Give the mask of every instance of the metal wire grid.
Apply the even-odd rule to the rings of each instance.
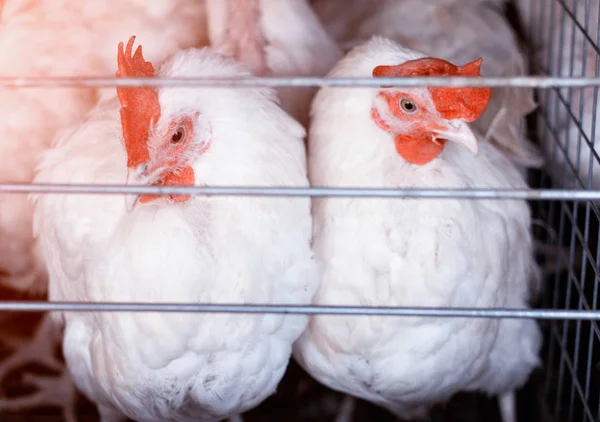
[[[553,237],[539,230],[537,234],[542,241],[560,246],[554,264],[556,271],[544,288],[543,307],[556,309],[594,310],[598,308],[598,291],[600,283],[600,251],[598,234],[600,215],[597,204],[592,201],[575,202],[564,200],[538,204],[536,211],[537,217],[552,226],[555,231]],[[544,146],[550,170],[540,177],[540,186],[554,186],[566,189],[599,189],[594,180],[594,173],[598,173],[599,156],[595,150],[598,87],[581,90],[567,89],[544,90],[538,93],[541,109],[538,114],[536,131]],[[597,321],[565,320],[545,323],[546,345],[544,353],[546,373],[544,391],[551,416],[558,421],[598,421],[600,416],[600,369],[598,365],[600,354],[600,330]],[[598,23],[599,5],[597,1],[583,0],[533,0],[530,5],[528,26],[535,68],[539,73],[571,77],[598,76],[600,60],[600,27]]]
[[[0,78],[0,85],[9,88],[76,86],[100,87],[129,86],[178,86],[247,87],[259,85],[276,86],[451,86],[514,86],[543,88],[538,93],[540,108],[531,124],[532,136],[538,136],[545,148],[549,167],[535,177],[537,189],[520,190],[384,189],[364,189],[220,187],[135,187],[129,186],[0,184],[0,193],[27,193],[159,194],[305,196],[401,197],[414,198],[528,199],[536,201],[533,208],[538,224],[534,234],[543,244],[558,246],[556,259],[549,264],[556,270],[543,291],[542,309],[520,310],[501,309],[373,308],[330,306],[180,304],[0,302],[0,311],[121,311],[283,313],[451,317],[534,318],[540,319],[546,332],[544,396],[549,408],[542,420],[570,421],[600,421],[600,335],[598,303],[600,280],[599,208],[600,191],[593,181],[594,170],[600,163],[600,156],[594,151],[598,90],[600,83],[600,29],[598,22],[600,7],[597,0],[531,0],[527,27],[535,29],[529,33],[535,70],[544,76],[521,78],[428,78],[380,79],[266,78],[191,80],[88,78],[54,78],[48,79]],[[540,56],[537,46],[546,44]],[[591,104],[584,101],[590,94],[593,100]]]

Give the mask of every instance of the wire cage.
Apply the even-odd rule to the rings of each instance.
[[[554,267],[553,274],[545,279],[541,305],[544,309],[589,311],[598,309],[599,267],[600,252],[598,235],[600,218],[597,201],[574,201],[566,200],[533,203],[534,216],[541,224],[534,231],[540,244],[557,245],[555,258],[544,264]],[[596,148],[598,87],[590,87],[582,89],[550,89],[538,91],[539,111],[529,120],[529,132],[542,145],[546,159],[544,171],[532,176],[531,185],[543,188],[597,190],[599,157]],[[553,320],[544,323],[545,345],[542,356],[544,361],[543,402],[541,420],[570,421],[596,421],[600,419],[599,348],[600,333],[597,320]],[[573,78],[584,77],[598,77],[600,53],[599,6],[597,1],[533,0],[521,21],[529,30],[527,34],[533,73]]]
[[[529,184],[537,191],[504,193],[508,197],[530,198],[534,219],[534,235],[540,247],[540,263],[546,275],[537,311],[521,312],[520,317],[538,318],[544,333],[543,367],[533,374],[530,381],[519,394],[518,411],[520,421],[591,422],[600,420],[600,312],[596,312],[600,298],[600,191],[600,156],[595,149],[598,114],[598,91],[600,83],[600,0],[513,0],[507,7],[507,16],[527,47],[532,74],[548,77],[561,77],[574,83],[558,84],[555,78],[537,79],[537,84],[529,85],[521,81],[511,81],[520,86],[540,86],[536,93],[538,108],[527,120],[527,133],[543,150],[546,162],[543,169],[529,172]],[[309,382],[297,367],[292,366],[276,398],[267,400],[261,407],[270,406],[281,413],[253,411],[256,416],[249,421],[289,420],[289,405],[311,407],[304,402],[294,402],[280,396],[298,394],[300,384]],[[43,305],[32,303],[7,301],[0,303],[0,310],[42,310]],[[357,420],[393,420],[374,407],[367,407],[357,414]],[[429,196],[450,196],[462,194],[473,199],[502,196],[502,192],[455,193],[429,192]],[[488,421],[499,420],[497,412],[481,411],[473,418],[447,418],[443,420]],[[33,411],[27,415],[0,415],[1,420],[60,420],[60,416],[50,419],[36,419],[34,415],[45,415],[43,411]],[[322,387],[315,393],[329,399],[330,415],[335,413],[340,396]],[[242,311],[241,307],[190,306],[189,311]],[[519,316],[519,311],[493,310],[478,313],[485,317]],[[450,309],[418,311],[439,318],[459,314]],[[292,420],[325,420],[322,415],[305,409],[305,417]],[[1,191],[25,192],[24,187],[4,184]],[[414,314],[414,310],[370,310],[394,313],[398,316]],[[299,192],[328,196],[331,192],[324,190]],[[380,193],[398,196],[415,194],[407,191]],[[79,187],[61,186],[56,191],[78,191]],[[478,316],[476,311],[464,310],[462,316]],[[220,193],[219,189],[204,189],[203,194]],[[319,312],[319,310],[302,308],[296,312]],[[355,309],[334,310],[334,312],[361,312]],[[260,312],[264,307],[256,306],[249,311]],[[230,193],[249,193],[235,188]],[[165,305],[162,310],[172,311],[173,307]],[[290,311],[290,307],[281,307],[279,311]],[[495,406],[480,398],[486,406]],[[476,406],[470,400],[466,406]]]

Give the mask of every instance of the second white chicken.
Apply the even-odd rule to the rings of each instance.
[[[313,204],[313,251],[325,271],[314,304],[331,305],[409,307],[526,308],[537,274],[530,231],[530,213],[526,201],[506,200],[427,199],[317,198]],[[423,417],[430,407],[460,391],[480,391],[500,396],[505,422],[514,422],[514,390],[523,384],[537,363],[542,336],[534,320],[406,317],[386,317],[314,316],[295,347],[294,356],[311,375],[330,388],[377,403],[403,418]],[[515,166],[490,143],[477,139],[466,123],[477,120],[489,102],[490,90],[478,88],[416,88],[388,87],[361,89],[322,88],[314,100],[309,138],[309,177],[312,185],[328,187],[470,189],[527,188]],[[351,51],[330,73],[331,77],[480,76],[481,59],[460,66],[407,49],[378,36]]]

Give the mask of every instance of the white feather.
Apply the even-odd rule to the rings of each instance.
[[[482,76],[494,77],[523,76],[527,74],[527,62],[509,23],[505,18],[502,6],[506,0],[374,0],[351,0],[344,2],[333,0],[313,0],[317,13],[334,38],[348,49],[366,41],[375,35],[384,36],[410,48],[421,51],[432,57],[441,58],[461,66],[480,57],[483,57]],[[524,117],[534,110],[533,90],[522,88],[494,88],[492,98],[486,112],[471,126],[479,135],[488,139],[524,170],[527,166],[538,167],[544,162],[539,152],[526,136]]]
[[[0,28],[0,74],[7,77],[100,76],[114,76],[116,61],[116,48],[119,41],[135,33],[140,43],[152,43],[154,50],[147,55],[151,60],[162,59],[179,48],[203,45],[208,40],[202,23],[205,17],[202,0],[115,0],[76,2],[65,0],[5,0],[2,4]],[[0,96],[0,112],[3,116],[0,125],[0,154],[5,157],[0,169],[0,179],[4,182],[31,183],[41,152],[49,146],[56,133],[78,121],[92,108],[98,97],[98,89],[54,89],[40,88],[15,90],[2,88]],[[5,195],[0,195],[0,269],[3,274],[0,281],[4,284],[25,292],[44,293],[46,289],[45,270],[35,249],[31,231],[32,208],[25,195]]]
[[[313,202],[313,249],[317,260],[324,269],[323,280],[313,302],[321,305],[524,308],[528,306],[530,280],[535,269],[530,231],[530,214],[525,201],[462,200],[458,199],[319,199]],[[501,394],[523,384],[537,363],[542,337],[535,321],[452,318],[313,316],[306,331],[296,344],[294,355],[303,367],[318,380],[331,388],[371,401],[387,408],[404,418],[422,416],[428,407],[460,391],[480,390],[492,394]],[[315,99],[309,136],[309,179],[314,186],[408,188],[526,188],[523,178],[507,158],[487,142],[481,141],[477,157],[449,142],[440,156],[424,166],[410,165],[396,153],[392,136],[372,122],[370,111],[378,89],[322,88]],[[329,74],[333,77],[369,77],[374,67],[381,64],[402,63],[425,55],[401,47],[386,39],[377,37],[351,51]]]
[[[50,276],[50,300],[123,301],[195,303],[309,303],[319,283],[310,248],[311,221],[309,198],[213,197],[193,197],[185,203],[173,203],[165,198],[139,205],[127,214],[123,196],[87,195],[36,196],[35,229]],[[287,366],[292,344],[306,327],[306,316],[264,315],[119,313],[67,313],[56,315],[65,322],[64,353],[69,368],[79,388],[96,403],[105,419],[120,413],[136,420],[215,421],[254,406],[273,393]],[[276,106],[272,89],[195,89],[171,88],[158,91],[162,116],[193,110],[202,113],[212,128],[212,147],[192,164],[198,185],[308,186],[302,127]],[[113,98],[101,103],[82,126],[62,136],[55,149],[46,153],[35,182],[107,183],[124,184],[126,177],[126,158],[120,132],[118,102]],[[241,77],[250,75],[242,65],[205,49],[179,52],[160,68],[159,77]]]
[[[306,0],[207,0],[209,31],[212,45],[228,51],[233,55],[242,47],[247,47],[237,58],[246,62],[256,73],[281,77],[316,76],[324,76],[342,56],[341,51],[326,31]],[[309,107],[317,88],[278,87],[277,92],[283,109],[301,123],[307,127]],[[247,22],[254,23],[248,27]],[[237,26],[233,32],[232,25]]]

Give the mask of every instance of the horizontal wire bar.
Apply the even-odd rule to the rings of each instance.
[[[149,186],[127,185],[67,184],[36,184],[18,183],[12,184],[0,184],[0,193],[107,194],[164,195],[180,195],[241,196],[294,197],[356,197],[379,198],[464,199],[515,199],[538,200],[570,200],[577,201],[600,200],[600,190],[518,189],[422,189],[410,188],[406,189],[384,188],[326,188],[314,187],[308,188],[292,187],[219,187],[183,186]]]
[[[597,280],[600,280],[600,266],[596,264],[592,252],[590,248],[589,242],[585,242],[585,237],[581,230],[577,224],[577,219],[571,210],[563,202],[562,206],[562,210],[569,220],[572,227],[572,232],[576,237],[579,242],[579,246],[583,249],[583,258],[589,263],[593,270],[595,276]],[[577,279],[579,283],[579,280],[575,277],[573,278]]]
[[[321,77],[256,77],[234,78],[127,78],[105,77],[60,77],[42,78],[0,77],[0,86],[7,88],[41,88],[90,87],[98,88],[105,87],[138,87],[142,86],[163,87],[208,87],[215,88],[246,87],[250,88],[262,86],[275,87],[312,87],[316,86],[345,87],[376,87],[385,86],[408,87],[518,87],[541,88],[563,87],[578,88],[600,86],[600,77],[566,77],[544,76],[502,77],[454,77],[415,77],[393,78],[343,78]]]
[[[600,320],[600,311],[537,309],[473,308],[463,308],[397,307],[326,306],[308,305],[254,304],[193,304],[159,303],[107,302],[58,302],[0,301],[0,311],[38,312],[43,311],[78,312],[141,312],[216,313],[249,314],[290,314],[313,315],[384,316],[424,317],[494,318],[529,319],[559,320]]]
[[[561,92],[557,89],[556,93],[559,100],[563,105],[571,120],[578,130],[578,135],[582,137],[585,143],[590,149],[590,154],[592,154],[597,163],[600,163],[600,156],[596,150],[594,145],[589,138],[583,127],[583,122],[575,116],[567,99],[565,99]]]
[[[585,183],[581,179],[577,170],[573,164],[570,158],[565,146],[560,142],[559,137],[556,129],[550,123],[548,118],[542,114],[542,120],[545,126],[550,132],[555,143],[554,147],[559,149],[565,159],[565,162],[569,167],[576,180],[579,185],[585,188]],[[597,218],[600,218],[600,213],[596,204],[592,202],[592,210]]]

